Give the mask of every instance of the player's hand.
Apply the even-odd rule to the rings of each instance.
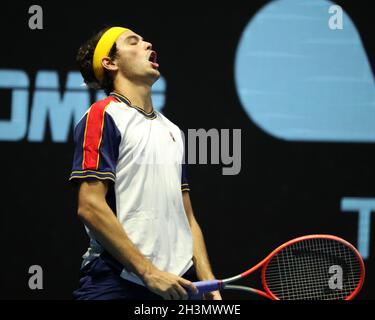
[[[194,294],[198,294],[198,290],[193,283],[185,279],[171,273],[166,272],[156,269],[144,275],[143,280],[149,290],[161,296],[166,300],[186,300],[189,298],[188,291],[190,291]]]
[[[204,294],[203,296],[204,300],[222,300],[222,299],[221,295],[219,291],[212,291],[214,292],[209,292]]]

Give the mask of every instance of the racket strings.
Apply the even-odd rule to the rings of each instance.
[[[356,255],[351,249],[342,243],[334,240],[328,239],[318,238],[316,239],[306,239],[286,247],[273,256],[266,268],[265,273],[265,281],[270,291],[281,300],[337,300],[344,299],[350,295],[357,287],[360,281],[362,272],[360,264]]]

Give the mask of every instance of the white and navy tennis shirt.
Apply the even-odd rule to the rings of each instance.
[[[93,104],[75,127],[74,134],[75,148],[72,172],[69,180],[77,182],[81,179],[92,178],[110,181],[112,195],[108,194],[107,199],[128,236],[141,252],[148,259],[159,269],[181,276],[192,266],[193,244],[190,226],[183,206],[182,191],[189,191],[183,162],[184,144],[180,129],[163,115],[155,110],[147,114],[143,109],[132,105],[125,96],[113,92],[108,97]],[[90,247],[84,256],[83,266],[104,251],[86,227],[91,240]],[[123,269],[121,275],[125,279],[144,285],[136,275]]]

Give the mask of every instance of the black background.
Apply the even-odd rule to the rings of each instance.
[[[171,5],[150,2],[137,5],[114,1],[100,4],[93,2],[17,2],[3,5],[0,22],[2,38],[0,69],[25,69],[30,79],[30,93],[33,89],[36,72],[40,70],[58,70],[61,83],[65,83],[67,71],[77,70],[74,60],[77,49],[84,40],[106,24],[128,26],[153,44],[158,53],[161,73],[167,81],[166,101],[163,113],[184,130],[191,128],[242,129],[242,168],[239,175],[223,177],[221,165],[189,165],[189,176],[192,201],[196,216],[204,232],[211,262],[217,277],[224,278],[246,270],[283,242],[300,235],[315,233],[328,233],[340,236],[357,245],[358,214],[343,213],[340,209],[340,200],[344,197],[374,197],[375,155],[373,144],[355,143],[315,143],[289,142],[272,138],[251,122],[242,108],[236,93],[234,82],[234,59],[238,41],[244,28],[250,19],[267,1],[230,2],[226,6],[179,3]],[[83,227],[76,215],[76,191],[68,184],[73,152],[72,133],[68,143],[52,143],[48,126],[47,136],[43,143],[31,143],[25,139],[18,142],[0,142],[2,176],[0,222],[1,263],[0,268],[0,299],[69,299],[78,282],[78,270],[88,243]],[[373,14],[369,7],[370,1],[336,1],[351,16],[359,31],[373,69],[375,64],[374,41],[372,26]],[[370,257],[366,262],[367,275],[364,287],[358,299],[375,299],[375,286],[373,249],[370,245]],[[28,8],[33,4],[42,5],[44,17],[44,30],[30,30],[28,26]],[[44,273],[44,289],[31,291],[28,286],[28,268],[34,264],[42,266]],[[10,114],[10,91],[0,90],[0,119],[8,119]],[[222,295],[226,298],[257,298],[227,291]],[[256,286],[260,284],[254,277],[246,283]]]

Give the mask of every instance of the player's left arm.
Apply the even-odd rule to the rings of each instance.
[[[197,274],[198,280],[210,280],[215,279],[209,260],[205,243],[202,231],[200,227],[195,218],[188,190],[182,192],[183,198],[183,202],[186,214],[192,231],[193,241],[193,260]],[[221,296],[218,290],[204,295],[207,300],[221,300]]]

